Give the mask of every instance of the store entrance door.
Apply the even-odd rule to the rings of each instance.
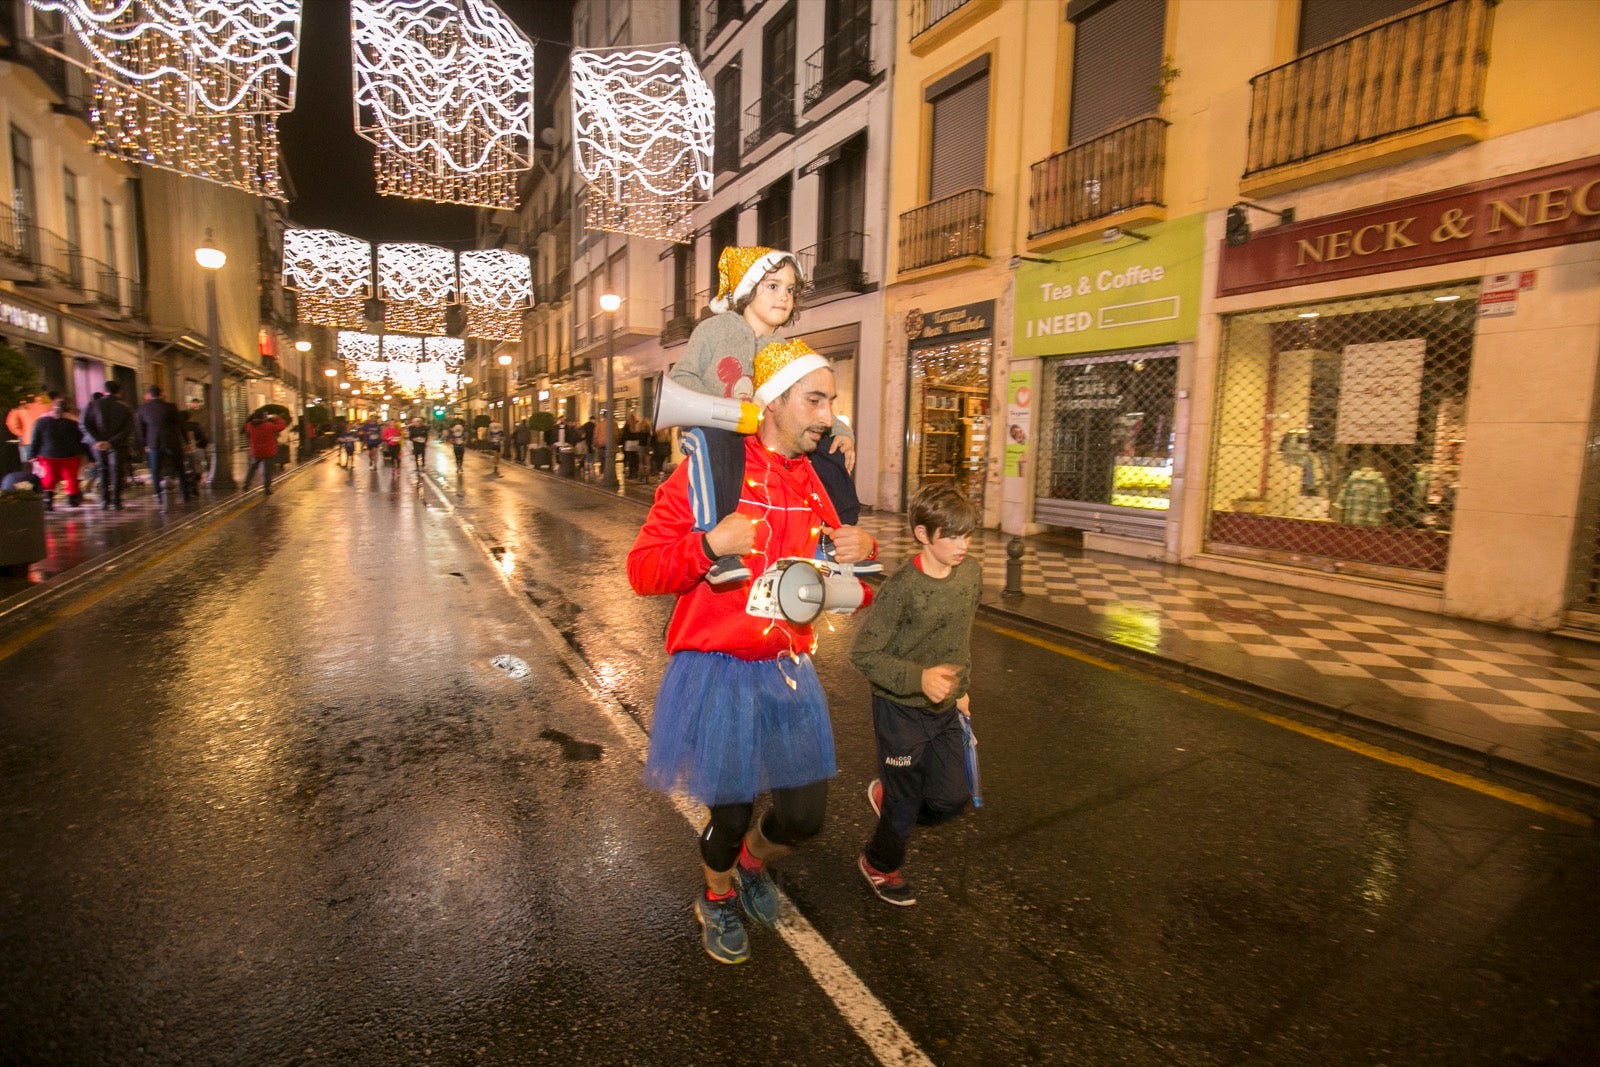
[[[913,349],[911,354],[910,399],[908,414],[912,462],[908,464],[907,499],[925,484],[953,484],[982,509],[989,451],[989,414],[991,342],[988,338]]]

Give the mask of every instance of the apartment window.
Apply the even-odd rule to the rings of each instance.
[[[1074,51],[1068,143],[1075,145],[1094,138],[1131,120],[1156,113],[1160,105],[1164,36],[1164,17],[1167,0],[1114,0],[1096,5],[1079,0],[1069,6],[1068,16],[1075,24]]]
[[[13,187],[12,206],[23,222],[32,223],[36,221],[36,201],[31,138],[13,125],[10,129],[10,140],[13,169]]]
[[[692,52],[698,55],[700,48],[699,32],[700,24],[700,0],[679,0],[679,42]]]
[[[118,268],[118,253],[115,220],[115,210],[111,201],[103,197],[101,201],[103,232],[103,253],[107,266],[115,272]]]
[[[926,90],[925,100],[932,108],[932,128],[928,199],[934,201],[971,188],[981,188],[986,185],[989,79],[989,57],[985,55],[935,83]]]
[[[740,66],[735,60],[716,74],[714,89],[715,97],[715,127],[714,164],[717,171],[737,169],[739,161],[739,144],[741,113],[740,98]]]
[[[795,12],[792,4],[767,23],[764,30],[761,107],[761,131],[767,135],[792,127],[796,71]]]
[[[694,292],[693,247],[688,244],[675,244],[672,248],[673,276],[673,300],[671,314],[673,318],[690,318],[694,312]]]
[[[81,250],[81,221],[78,190],[78,176],[69,169],[63,169],[63,190],[64,222],[67,241],[72,251]]]
[[[1300,21],[1297,46],[1300,53],[1310,51],[1370,25],[1385,20],[1415,6],[1418,0],[1301,0]]]
[[[624,306],[626,306],[629,293],[628,263],[627,250],[624,248],[609,259],[608,264],[608,280],[609,292],[622,298]]]
[[[757,244],[769,248],[783,249],[790,248],[792,179],[789,175],[785,176],[765,189],[757,208]]]
[[[712,286],[714,291],[717,284],[716,266],[724,249],[738,244],[738,209],[734,208],[713,219],[709,233],[712,271]]]

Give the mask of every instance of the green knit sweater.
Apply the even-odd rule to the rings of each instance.
[[[967,692],[970,678],[970,632],[981,592],[981,568],[975,559],[967,558],[942,580],[927,575],[913,560],[903,565],[879,590],[851,646],[851,661],[870,681],[873,692],[906,706],[945,711]],[[961,667],[960,682],[945,701],[935,707],[921,691],[921,674],[924,668],[951,663]]]

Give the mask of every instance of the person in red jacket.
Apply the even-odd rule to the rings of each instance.
[[[690,500],[688,465],[679,466],[661,487],[627,560],[630,584],[638,594],[677,596],[665,643],[671,657],[657,697],[644,776],[647,786],[662,791],[684,790],[708,806],[711,817],[699,841],[706,886],[694,905],[706,952],[721,963],[742,963],[750,954],[740,908],[756,923],[776,925],[779,896],[766,865],[821,831],[829,779],[837,773],[826,699],[810,657],[815,641],[811,627],[747,612],[752,580],[714,585],[705,579],[714,560],[731,553],[748,558],[757,577],[784,557],[818,558],[824,534],[831,537],[838,562],[851,563],[875,557],[877,545],[859,526],[842,526],[809,458],[831,426],[835,386],[831,364],[800,341],[769,344],[755,362],[755,402],[765,413],[757,433],[744,439],[744,492],[737,509],[708,531],[697,530]],[[771,808],[753,823],[754,803],[761,792],[771,792]]]
[[[262,470],[264,495],[271,496],[273,475],[279,443],[278,436],[287,426],[286,420],[263,409],[259,409],[250,416],[245,425],[245,430],[249,439],[251,455],[250,467],[240,491],[248,491],[257,470]]]

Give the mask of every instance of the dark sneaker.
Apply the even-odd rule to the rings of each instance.
[[[706,575],[706,580],[713,585],[721,585],[748,580],[753,574],[738,555],[726,555],[715,560]]]
[[[695,914],[703,929],[703,944],[707,954],[719,963],[734,964],[745,962],[749,957],[748,939],[734,897],[718,900],[709,900],[702,891],[695,903]]]
[[[867,797],[874,814],[881,817],[882,810],[883,786],[880,779],[873,779],[867,787]]]
[[[905,879],[897,872],[882,872],[873,867],[868,861],[864,853],[858,857],[858,867],[877,896],[888,903],[898,906],[910,906],[916,904],[916,899]]]
[[[748,870],[741,863],[735,866],[734,881],[737,897],[746,914],[754,921],[769,928],[776,927],[779,909],[779,896],[774,880],[765,866],[755,871]]]

